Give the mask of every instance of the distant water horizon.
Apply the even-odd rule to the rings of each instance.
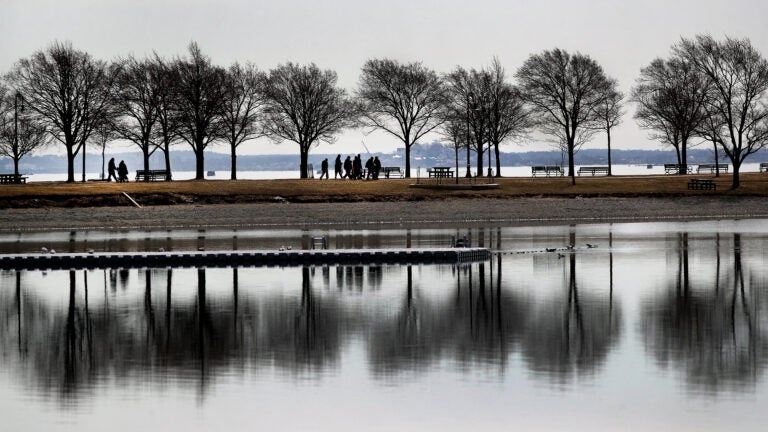
[[[245,170],[236,172],[239,180],[299,179],[299,170]],[[612,169],[614,175],[664,175],[664,164],[613,164]],[[531,177],[531,166],[501,166],[501,177]],[[28,182],[66,181],[67,173],[38,173],[36,174],[28,174]],[[230,180],[230,170],[207,170],[205,178],[209,180]],[[190,180],[195,178],[195,171],[173,171],[173,180]],[[426,166],[417,166],[412,166],[412,177],[427,177]],[[760,163],[743,163],[740,172],[758,172]],[[86,180],[101,179],[101,172],[86,172]],[[75,172],[75,180],[79,182],[82,178],[82,172]],[[463,176],[467,167],[459,166],[459,175]],[[594,164],[576,165],[576,169],[582,166],[593,166]],[[476,167],[472,166],[471,170],[474,176],[476,173]],[[128,177],[133,182],[135,173]],[[729,163],[729,173],[733,170]],[[319,173],[315,173],[315,178],[319,177]],[[699,164],[689,164],[694,167]]]

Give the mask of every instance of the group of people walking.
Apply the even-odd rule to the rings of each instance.
[[[124,182],[128,181],[128,171],[127,166],[122,159],[116,168],[114,158],[110,158],[108,165],[108,176],[107,181],[111,181],[114,177],[115,182]]]
[[[342,163],[341,155],[337,155],[334,165],[335,171],[334,178],[362,179],[370,179],[377,180],[381,169],[381,163],[378,156],[370,157],[366,162],[363,169],[362,157],[358,154],[353,159],[349,155]],[[320,179],[329,179],[328,168],[328,160],[327,158],[322,161],[321,168],[321,174]]]

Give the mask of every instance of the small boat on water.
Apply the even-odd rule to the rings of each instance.
[[[647,169],[651,169],[653,168],[653,164],[647,164]]]
[[[209,177],[213,177],[215,176],[215,172],[214,170],[211,170],[207,171],[207,176]]]

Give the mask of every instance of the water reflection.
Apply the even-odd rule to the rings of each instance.
[[[703,258],[693,254],[711,254],[708,249],[692,248],[687,233],[681,233],[678,240],[679,246],[674,252],[677,268],[663,293],[645,304],[642,325],[645,342],[660,365],[674,368],[684,374],[687,384],[696,391],[715,392],[724,389],[734,390],[753,387],[764,371],[766,364],[768,328],[762,316],[768,305],[763,269],[744,270],[741,234],[733,234],[732,246],[723,251],[723,240],[719,234],[713,240],[714,257],[705,260],[715,268],[702,269],[703,275],[691,271],[691,258]]]
[[[243,268],[0,272],[0,362],[25,388],[69,404],[99,394],[100,389],[147,383],[186,388],[203,400],[226,377],[274,376],[286,382],[324,384],[349,369],[362,368],[375,385],[402,386],[434,374],[473,376],[478,373],[500,384],[515,375],[563,392],[598,379],[614,361],[617,369],[654,379],[659,370],[637,370],[638,357],[649,355],[665,371],[671,371],[695,393],[752,390],[762,381],[766,355],[766,276],[763,250],[768,240],[759,236],[725,233],[674,233],[642,239],[611,231],[596,241],[597,248],[578,247],[585,237],[575,227],[566,227],[555,235],[523,239],[521,248],[539,252],[496,254],[490,262],[450,266],[336,266],[293,268]],[[503,232],[491,229],[474,240],[502,247]],[[541,252],[551,245],[577,245],[572,249]],[[645,351],[631,352],[633,338],[639,339]]]

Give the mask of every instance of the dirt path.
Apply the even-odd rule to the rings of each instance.
[[[566,199],[556,198],[488,199],[403,202],[282,204],[278,203],[156,206],[142,208],[116,207],[21,209],[0,210],[0,232],[14,232],[97,229],[113,230],[128,229],[191,229],[214,228],[252,228],[261,229],[326,227],[331,228],[412,227],[425,226],[458,227],[470,225],[521,225],[674,220],[754,218],[768,218],[768,199],[758,197],[708,196],[664,198],[602,198]]]

